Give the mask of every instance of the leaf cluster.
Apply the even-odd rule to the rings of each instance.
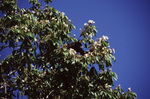
[[[77,99],[89,99],[93,98],[110,99],[118,99],[116,98],[129,99],[136,98],[136,94],[130,91],[123,94],[123,90],[119,88],[117,89],[111,89],[111,86],[113,86],[114,79],[117,80],[117,74],[109,69],[112,65],[112,60],[116,61],[115,60],[114,54],[110,48],[109,43],[104,36],[95,40],[91,36],[96,36],[97,30],[94,24],[90,22],[83,27],[80,37],[82,37],[81,42],[84,47],[88,52],[83,55],[79,54],[73,49],[68,49],[67,44],[71,41],[79,41],[75,38],[70,36],[72,31],[75,27],[65,14],[64,12],[61,12],[52,7],[48,6],[51,0],[44,0],[47,4],[42,10],[41,3],[37,0],[28,0],[32,5],[32,7],[28,9],[20,9],[17,5],[17,0],[1,0],[0,9],[4,14],[4,16],[0,18],[0,40],[1,44],[0,51],[7,50],[7,47],[11,49],[11,54],[1,61],[0,66],[0,78],[2,78],[0,81],[0,96],[10,98],[14,97],[18,97],[21,95],[25,95],[30,98],[45,98],[64,99],[68,98]],[[17,96],[15,93],[17,90]]]

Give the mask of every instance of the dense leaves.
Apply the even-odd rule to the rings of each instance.
[[[111,71],[112,61],[116,58],[112,55],[116,52],[110,48],[107,36],[103,36],[94,40],[93,37],[94,35],[96,39],[97,30],[93,20],[89,20],[87,24],[86,22],[81,30],[81,34],[79,39],[70,36],[72,31],[75,27],[65,14],[64,12],[61,12],[52,7],[48,6],[51,0],[44,0],[46,4],[43,10],[41,7],[41,3],[37,0],[28,0],[33,5],[28,9],[20,9],[17,5],[18,2],[15,0],[0,0],[0,9],[4,15],[0,19],[0,40],[1,44],[0,51],[8,50],[6,48],[11,48],[11,54],[1,61],[0,66],[0,96],[7,98],[18,97],[21,95],[25,95],[30,98],[51,98],[58,99],[56,98],[67,99],[89,99],[93,98],[108,99],[132,99],[136,98],[136,95],[129,87],[128,92],[124,93],[119,84],[115,89],[110,88],[115,85],[113,83],[117,78],[116,73]],[[87,53],[81,54],[75,49],[67,47],[69,42],[76,42],[80,39],[81,44],[83,45],[83,48]]]

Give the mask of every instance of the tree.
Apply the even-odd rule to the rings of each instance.
[[[114,53],[114,49],[110,48],[107,36],[103,36],[94,40],[92,36],[96,36],[97,30],[93,20],[89,20],[87,24],[86,22],[81,30],[80,40],[75,38],[76,37],[71,37],[71,31],[75,27],[65,14],[64,12],[61,12],[52,7],[48,4],[53,2],[50,0],[43,0],[46,4],[44,8],[41,8],[41,3],[37,0],[29,0],[29,3],[32,4],[32,7],[28,9],[20,9],[17,4],[18,2],[15,0],[0,0],[0,9],[4,15],[0,19],[0,32],[1,46],[0,51],[6,50],[6,48],[11,48],[12,50],[11,54],[4,59],[1,60],[0,67],[0,96],[6,98],[19,97],[19,95],[25,95],[29,98],[33,98],[74,99],[89,99],[93,98],[100,99],[135,99],[137,95],[129,88],[126,93],[121,89],[120,85],[113,89],[110,87],[114,86],[113,82],[117,77],[116,73],[111,71],[112,61],[113,60],[115,61]],[[79,49],[78,51],[72,47],[67,47],[73,42],[80,42],[80,46],[83,45],[85,52],[81,54]],[[95,68],[98,67],[98,69]],[[17,93],[17,95],[14,94]]]

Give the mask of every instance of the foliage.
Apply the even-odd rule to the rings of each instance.
[[[11,54],[1,61],[0,66],[0,84],[0,96],[8,98],[17,97],[21,95],[25,95],[30,98],[43,98],[82,99],[100,98],[101,99],[136,99],[136,94],[129,89],[128,92],[124,93],[119,84],[114,90],[110,87],[115,85],[113,85],[114,80],[118,79],[116,73],[111,71],[112,62],[112,58],[115,62],[114,49],[111,49],[109,45],[107,36],[103,36],[94,40],[92,36],[96,36],[97,30],[95,25],[93,25],[95,22],[91,20],[84,24],[83,28],[81,29],[81,33],[80,37],[82,37],[81,42],[84,47],[88,52],[83,55],[81,55],[73,49],[67,49],[67,44],[70,42],[75,42],[79,40],[74,37],[71,37],[71,30],[75,28],[75,27],[65,14],[64,12],[61,12],[52,7],[48,6],[51,0],[44,0],[46,4],[43,10],[41,7],[41,3],[38,2],[38,0],[28,0],[32,5],[32,7],[28,9],[20,9],[17,4],[17,0],[0,0],[0,9],[4,15],[4,16],[0,18],[0,38],[1,46],[0,51],[6,50],[7,47],[12,49]],[[98,69],[95,69],[97,65]],[[17,95],[15,94],[17,91]]]

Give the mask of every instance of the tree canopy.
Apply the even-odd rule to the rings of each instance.
[[[89,20],[86,24],[85,22],[83,26],[80,30],[80,36],[78,39],[74,36],[71,36],[71,32],[75,27],[72,23],[70,19],[66,16],[64,12],[61,12],[54,8],[50,6],[51,0],[43,0],[46,4],[43,8],[39,0],[29,0],[29,3],[33,5],[28,9],[25,8],[21,9],[19,8],[17,0],[0,0],[0,9],[4,15],[0,19],[0,43],[1,41],[0,51],[7,50],[7,47],[11,49],[10,55],[1,60],[0,67],[0,97],[9,98],[18,97],[21,95],[25,95],[29,98],[36,98],[69,99],[92,99],[90,98],[99,99],[134,99],[137,97],[136,93],[132,92],[130,87],[126,93],[122,90],[120,84],[113,89],[112,86],[114,86],[113,82],[117,79],[116,73],[111,71],[112,61],[116,61],[114,56],[115,50],[111,48],[108,41],[108,37],[103,35],[98,38],[96,37],[97,29],[95,25],[93,20]],[[73,42],[80,42],[83,47],[84,53],[82,54],[74,48],[67,46]]]

